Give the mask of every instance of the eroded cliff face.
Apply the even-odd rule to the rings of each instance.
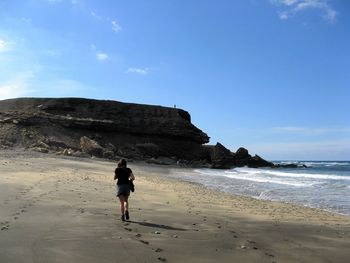
[[[166,107],[126,103],[114,101],[96,100],[77,98],[61,98],[57,99],[47,98],[20,98],[0,101],[0,144],[7,146],[18,146],[40,148],[38,144],[42,142],[49,146],[49,150],[60,151],[71,148],[72,152],[76,152],[82,149],[80,139],[85,136],[95,141],[103,148],[109,151],[109,156],[117,155],[141,159],[160,156],[191,159],[197,159],[196,153],[201,151],[200,146],[208,142],[210,137],[192,124],[190,114],[184,110]]]
[[[47,122],[60,125],[64,127],[100,131],[100,132],[123,133],[133,134],[141,136],[173,137],[190,140],[199,144],[203,144],[209,142],[209,137],[203,132],[192,124],[189,113],[180,109],[138,104],[125,103],[114,101],[96,100],[77,98],[47,99],[28,98],[23,99],[5,100],[0,102],[0,112],[10,112],[17,115],[18,120],[21,124],[29,126]]]
[[[203,166],[215,168],[228,168],[247,165],[253,167],[274,166],[258,156],[251,157],[245,149],[239,149],[235,154],[219,143],[215,145],[203,145],[209,142],[209,136],[193,125],[189,113],[181,109],[157,106],[117,102],[118,101],[97,100],[78,98],[20,98],[0,101],[0,148],[21,147],[45,153],[50,152],[59,154],[83,157],[89,157],[93,156],[114,159],[122,157],[162,164],[182,164],[196,166]]]

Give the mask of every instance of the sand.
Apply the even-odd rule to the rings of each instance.
[[[350,217],[330,213],[324,211],[286,204],[257,200],[251,198],[228,195],[207,189],[198,185],[179,181],[163,176],[169,171],[165,168],[133,163],[128,164],[136,176],[136,190],[130,199],[130,210],[131,220],[125,223],[120,220],[119,204],[114,196],[115,188],[113,178],[115,163],[99,160],[56,157],[52,155],[6,152],[0,151],[0,262],[82,262],[86,263],[95,262],[245,262],[350,262]]]

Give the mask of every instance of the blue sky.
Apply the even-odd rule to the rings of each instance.
[[[234,151],[241,146],[248,148],[252,154],[258,154],[269,160],[291,159],[318,160],[350,160],[350,0],[227,0],[130,0],[126,1],[58,0],[0,0],[0,99],[19,97],[82,97],[159,105],[182,108],[191,113],[193,123],[209,135],[213,145],[218,141]]]

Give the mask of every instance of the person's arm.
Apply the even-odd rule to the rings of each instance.
[[[115,170],[114,179],[115,180],[117,180],[118,179],[117,170]]]
[[[133,182],[135,179],[135,177],[131,171],[129,179],[130,178]]]

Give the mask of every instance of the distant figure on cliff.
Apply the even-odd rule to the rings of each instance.
[[[127,168],[127,163],[125,159],[121,159],[118,163],[118,165],[116,169],[115,170],[114,180],[117,180],[116,185],[116,196],[119,197],[120,202],[121,214],[121,219],[122,221],[129,220],[130,216],[129,215],[129,205],[128,200],[130,193],[131,189],[131,185],[133,188],[133,184],[132,181],[136,179],[135,178],[130,168]]]

